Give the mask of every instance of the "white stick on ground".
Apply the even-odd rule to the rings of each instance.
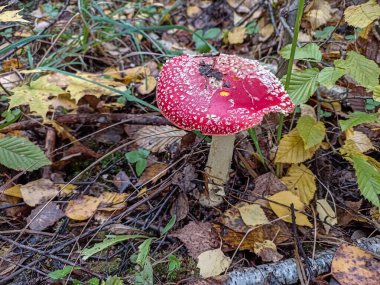
[[[294,258],[281,261],[276,263],[260,265],[255,268],[249,268],[237,271],[234,271],[228,274],[228,278],[225,285],[259,285],[266,284],[265,281],[271,273],[280,284],[296,284],[299,280],[295,260]],[[314,261],[310,260],[312,263],[313,270],[319,275],[330,272],[330,268],[336,249],[337,248],[324,251],[316,255]],[[363,249],[376,254],[380,254],[380,236],[367,239],[365,238],[358,240],[353,244]]]

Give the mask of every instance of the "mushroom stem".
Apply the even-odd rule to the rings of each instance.
[[[222,196],[224,196],[224,186],[228,180],[228,175],[230,168],[232,160],[233,152],[234,147],[235,135],[229,135],[225,136],[213,136],[210,150],[206,167],[206,172],[208,180],[208,199],[210,203],[210,206],[214,206],[219,205],[223,201]]]

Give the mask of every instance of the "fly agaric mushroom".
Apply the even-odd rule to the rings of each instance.
[[[208,180],[208,195],[201,197],[201,204],[211,206],[215,206],[221,203],[225,185],[227,181],[233,153],[235,134],[259,124],[266,113],[275,112],[289,113],[293,111],[294,106],[279,80],[269,71],[256,61],[232,55],[221,54],[216,56],[188,55],[176,56],[165,63],[159,76],[156,92],[157,104],[164,116],[175,125],[186,130],[198,130],[207,135],[212,135],[212,141],[206,169]]]

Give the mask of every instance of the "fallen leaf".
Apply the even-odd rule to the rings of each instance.
[[[58,204],[53,202],[51,202],[46,205],[41,205],[35,208],[27,218],[27,220],[30,229],[38,231],[41,231],[53,225],[60,219],[65,216],[64,212],[60,209]]]
[[[267,24],[261,28],[259,32],[259,39],[261,42],[265,42],[266,41],[273,35],[274,31],[274,26],[271,24]]]
[[[358,5],[353,5],[348,7],[344,12],[345,20],[349,25],[360,28],[365,28],[378,18],[380,17],[380,6],[376,0],[370,0],[365,3]]]
[[[288,190],[297,195],[304,204],[308,205],[314,197],[315,193],[317,189],[314,175],[311,170],[301,163],[300,165],[292,165],[289,169],[286,176],[280,179],[286,186]]]
[[[251,198],[254,200],[260,197],[263,197],[268,195],[272,195],[280,191],[287,190],[287,188],[283,182],[276,176],[272,173],[268,172],[257,177],[254,182],[255,182],[255,187],[253,191],[252,190]]]
[[[186,218],[189,212],[189,204],[187,196],[183,191],[180,191],[171,208],[171,212],[170,210],[171,216],[176,215],[176,222],[178,222]]]
[[[127,193],[105,192],[104,192],[99,196],[98,200],[100,200],[100,204],[98,205],[97,209],[101,211],[111,211],[120,210],[126,208],[127,205],[125,201],[127,199],[128,195]]]
[[[316,201],[317,206],[316,207],[319,217],[322,222],[326,222],[327,223],[323,223],[324,229],[325,227],[326,234],[328,234],[331,228],[331,226],[333,226],[337,224],[337,216],[333,209],[331,207],[329,203],[324,199],[320,199]]]
[[[315,121],[317,121],[317,118],[315,110],[312,106],[305,104],[300,104],[301,114],[301,116],[309,116],[313,118],[314,118]]]
[[[299,163],[303,162],[308,159],[312,158],[312,157],[320,145],[314,146],[308,149],[305,149],[304,141],[296,128],[289,132],[288,134],[284,135],[279,144],[275,160],[276,163]]]
[[[332,262],[331,268],[331,272],[334,278],[338,281],[340,285],[375,285],[379,284],[380,261],[376,260],[373,255],[363,250],[358,247],[345,244],[342,244],[336,252]]]
[[[5,194],[5,195],[19,198],[23,198],[21,191],[21,186],[22,185],[18,184],[14,186],[6,189],[7,190],[4,190],[3,194]]]
[[[140,94],[144,95],[149,94],[156,88],[157,81],[156,80],[153,76],[147,76],[146,78],[142,80],[137,88],[137,90]]]
[[[228,33],[228,42],[233,45],[236,44],[241,44],[243,43],[246,36],[245,31],[246,33],[245,27],[243,26],[238,26],[240,27],[235,27],[230,31]]]
[[[290,191],[283,191],[268,197],[270,207],[274,213],[285,222],[292,223],[292,219],[290,205],[293,204],[294,206],[295,223],[300,226],[305,226],[312,227],[312,225],[309,221],[306,215],[300,212],[304,210],[305,206],[300,200],[301,199]]]
[[[297,125],[297,129],[299,134],[303,140],[304,142],[304,147],[306,150],[317,145],[320,145],[324,138],[326,134],[326,129],[323,123],[324,122],[316,121],[313,117],[307,116],[301,116],[298,121]]]
[[[212,231],[212,223],[194,222],[192,221],[181,229],[174,232],[172,236],[180,239],[185,245],[188,250],[190,257],[197,258],[202,252],[219,247],[219,239],[217,235]]]
[[[35,112],[45,120],[51,104],[48,97],[54,97],[60,94],[64,93],[64,90],[54,84],[47,82],[47,76],[43,76],[38,79],[32,82],[28,85],[25,84],[21,86],[16,87],[11,90],[13,94],[10,97],[9,105],[9,109],[19,106],[24,105],[28,105],[31,112]]]
[[[20,188],[24,202],[28,205],[32,207],[46,202],[55,197],[59,194],[58,188],[51,180],[42,178],[38,180],[33,181],[21,186]]]
[[[135,136],[136,142],[139,147],[144,148],[153,152],[157,152],[159,153],[167,151],[167,147],[172,144],[178,144],[183,136],[187,134],[186,132],[175,127],[169,126],[147,126],[142,128],[137,132]]]
[[[254,245],[254,253],[259,256],[261,257],[262,261],[267,262],[276,262],[282,259],[283,257],[284,256],[277,252],[277,248],[275,244],[270,240],[265,240],[262,242],[255,242]]]
[[[6,90],[10,90],[14,88],[20,84],[21,82],[21,80],[17,72],[10,72],[8,73],[4,73],[0,74],[0,82]],[[4,90],[0,88],[0,94],[6,94]]]
[[[199,7],[194,5],[191,5],[186,8],[186,13],[188,17],[193,17],[199,15],[202,11]]]
[[[153,164],[149,166],[146,168],[141,176],[138,181],[138,185],[141,185],[150,182],[155,183],[162,177],[167,174],[168,167],[166,164],[162,163],[153,163]]]
[[[260,225],[267,224],[270,222],[269,221],[260,205],[254,204],[247,204],[249,205],[245,205],[238,208],[241,216],[244,222],[247,226],[251,226],[254,227]]]
[[[315,30],[329,21],[335,13],[336,9],[332,9],[330,5],[327,1],[323,0],[314,0],[306,7],[305,12],[305,17],[304,15],[305,20],[309,21],[311,25],[312,30]]]
[[[118,192],[124,192],[131,184],[131,182],[128,176],[124,171],[121,171],[115,175],[113,179],[113,183],[117,188]]]
[[[1,12],[1,11],[7,7],[8,6],[0,6],[0,17],[0,22],[16,22],[25,23],[29,23],[28,21],[23,19],[21,15],[18,14],[22,11],[21,10],[17,10],[7,11]]]
[[[59,189],[60,195],[64,196],[68,196],[72,194],[78,187],[77,185],[71,184],[56,184],[56,185]]]
[[[65,213],[68,218],[81,221],[86,220],[93,216],[101,202],[101,199],[91,196],[87,195],[83,195],[78,198],[79,199],[71,200],[70,200],[66,208]]]
[[[229,266],[231,262],[231,260],[229,257],[225,256],[221,249],[215,249],[213,250],[205,251],[198,256],[198,262],[197,266],[200,270],[200,275],[204,278],[206,278],[216,276],[220,274],[226,270]]]
[[[362,153],[366,152],[375,148],[371,141],[366,134],[363,133],[358,131],[354,131],[351,127],[351,129],[349,129],[345,132],[346,136],[346,140],[344,145],[343,147],[346,151],[353,152],[358,152]]]

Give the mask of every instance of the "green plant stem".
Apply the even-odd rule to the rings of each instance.
[[[304,9],[305,0],[299,0],[294,30],[294,34],[293,36],[291,49],[290,56],[288,63],[287,72],[285,83],[285,90],[288,90],[289,88],[290,83],[293,64],[298,40],[298,36],[300,28],[301,21]],[[283,126],[284,122],[284,116],[282,113],[280,116],[280,120],[278,129],[277,134],[277,143],[279,143],[282,135]],[[280,176],[281,166],[281,164],[277,164],[276,170],[277,176]]]
[[[262,162],[266,170],[267,168],[266,161],[264,156],[259,145],[258,140],[257,134],[255,129],[254,128],[250,128],[249,130],[248,128],[248,132],[251,138],[259,156]]]

